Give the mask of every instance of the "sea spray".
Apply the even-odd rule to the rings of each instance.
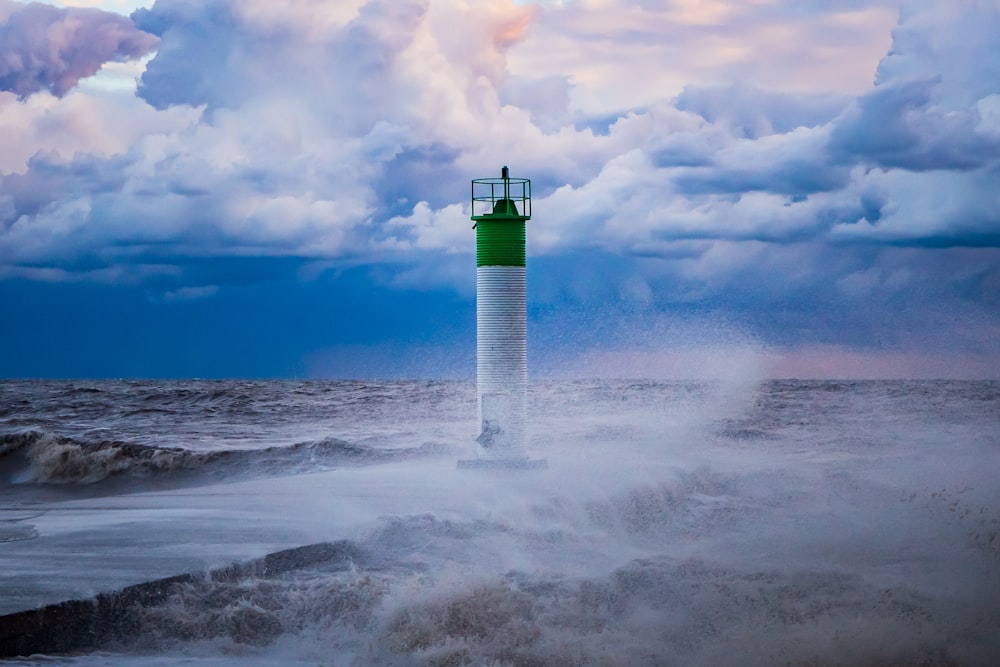
[[[360,555],[346,568],[303,567],[277,576],[253,572],[227,582],[188,582],[161,602],[132,608],[134,632],[90,655],[61,659],[69,664],[157,664],[196,659],[207,664],[293,663],[351,665],[707,665],[840,664],[994,665],[1000,658],[1000,561],[990,533],[1000,520],[1000,489],[993,479],[1000,460],[1000,391],[995,383],[820,382],[772,381],[752,386],[722,405],[714,383],[597,381],[539,383],[531,388],[534,435],[551,468],[513,477],[455,471],[449,442],[421,450],[420,442],[442,442],[440,435],[475,430],[462,416],[470,405],[468,383],[342,385],[349,410],[336,406],[338,384],[305,387],[299,399],[286,397],[294,383],[235,384],[227,390],[251,395],[252,414],[229,413],[238,440],[291,403],[303,421],[323,426],[309,438],[301,438],[301,423],[277,434],[286,443],[315,443],[371,428],[380,438],[363,442],[344,438],[346,460],[360,460],[327,479],[373,495],[353,497],[336,484],[320,485],[321,495],[303,503],[349,519],[350,531],[324,538],[349,540]],[[96,443],[84,430],[115,430],[113,441],[156,447],[140,426],[148,417],[135,415],[129,429],[93,420],[46,436]],[[183,405],[217,432],[223,396],[195,392]],[[292,486],[317,474],[303,454],[296,468],[283,468]],[[378,512],[377,494],[396,494],[406,502],[402,511]],[[125,389],[112,384],[100,392],[143,395],[143,384]],[[418,447],[411,457],[372,454]],[[196,453],[236,450],[221,441]],[[316,512],[316,532],[333,519]],[[42,409],[38,423],[58,421]],[[158,384],[155,395],[179,396]]]

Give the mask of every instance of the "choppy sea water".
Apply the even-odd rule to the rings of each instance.
[[[349,546],[350,559],[275,575],[181,583],[159,604],[130,608],[129,635],[86,655],[31,657],[43,664],[604,665],[1000,665],[1000,386],[998,382],[774,381],[759,383],[594,381],[536,383],[530,389],[532,448],[550,467],[518,485],[518,501],[487,509],[472,501],[480,483],[474,471],[447,516],[418,512],[380,516],[355,534],[327,536]],[[60,382],[0,381],[0,507],[22,507],[63,498],[107,496],[345,469],[369,472],[411,465],[414,477],[442,467],[427,463],[468,457],[475,434],[475,388],[471,382]],[[30,539],[13,524],[0,528],[4,540]]]

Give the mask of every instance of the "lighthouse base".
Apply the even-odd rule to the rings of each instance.
[[[457,469],[482,470],[529,470],[546,469],[548,464],[546,459],[531,459],[527,457],[519,457],[515,458],[480,458],[459,460],[457,463]]]

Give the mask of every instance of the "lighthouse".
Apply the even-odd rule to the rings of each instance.
[[[459,467],[489,467],[536,468],[545,466],[545,461],[528,459],[527,438],[526,223],[531,217],[531,182],[527,179],[510,177],[508,167],[503,165],[500,178],[473,179],[472,183],[471,216],[476,235],[477,388],[477,420],[479,427],[475,458],[459,461]]]

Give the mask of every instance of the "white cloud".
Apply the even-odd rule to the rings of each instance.
[[[93,155],[105,158],[124,153],[143,137],[160,134],[181,132],[198,121],[200,110],[189,108],[173,108],[159,113],[130,94],[123,94],[119,91],[87,90],[73,90],[61,99],[46,92],[35,94],[21,101],[12,93],[0,92],[0,143],[5,148],[0,154],[0,174],[23,173],[28,169],[29,159],[40,153],[48,159],[66,163],[71,161],[75,155]]]
[[[166,302],[177,301],[192,301],[210,297],[217,293],[219,288],[215,285],[210,285],[206,286],[198,286],[186,287],[166,292],[161,299]]]

